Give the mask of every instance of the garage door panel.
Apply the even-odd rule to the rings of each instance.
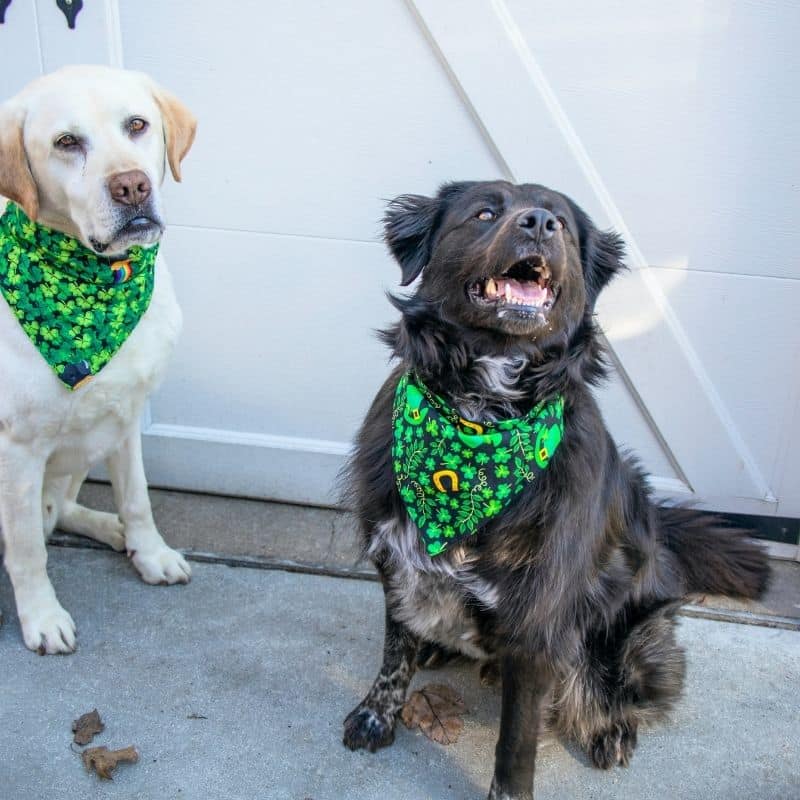
[[[150,481],[162,485],[313,503],[335,502],[334,481],[366,408],[391,366],[371,331],[395,318],[382,290],[396,287],[397,271],[379,241],[385,199],[404,192],[431,193],[442,180],[506,177],[549,184],[575,197],[601,226],[619,229],[628,244],[630,268],[602,295],[596,312],[614,353],[614,380],[597,395],[614,440],[640,454],[658,490],[723,510],[799,514],[796,486],[800,475],[800,343],[794,324],[800,289],[796,264],[796,146],[800,123],[795,104],[800,16],[795,3],[713,3],[568,0],[553,14],[523,0],[462,0],[458,14],[439,0],[359,0],[349,3],[244,0],[224,7],[188,1],[86,4],[73,33],[49,0],[33,4],[13,2],[0,32],[0,91],[9,95],[35,75],[69,60],[118,62],[150,73],[181,97],[201,119],[197,143],[185,164],[185,185],[165,187],[170,228],[164,245],[185,314],[185,330],[170,372],[148,411],[144,445]]]
[[[41,55],[39,47],[35,7],[27,3],[17,2],[8,7],[5,16],[5,24],[0,25],[0,96],[0,102],[17,93],[29,81],[41,74]],[[10,58],[2,56],[9,53]]]
[[[683,485],[683,491],[690,491],[685,478],[675,465],[674,458],[654,427],[646,412],[642,407],[640,399],[632,394],[626,386],[623,378],[616,370],[612,369],[607,382],[596,392],[604,419],[617,445],[623,450],[633,453],[660,485],[667,485],[670,481],[672,487]]]
[[[597,4],[584,0],[567,4],[556,14],[542,14],[535,4],[511,0],[506,5],[510,18],[532,53],[620,210],[649,265],[797,278],[793,225],[800,207],[786,159],[800,135],[800,119],[786,111],[796,100],[797,69],[787,68],[800,31],[800,17],[791,3],[775,3],[767,15],[759,4],[659,2]],[[753,202],[769,187],[771,203]],[[763,240],[769,241],[770,259],[763,259]]]
[[[800,306],[800,281],[685,271],[655,269],[653,274],[669,301],[721,396],[727,399],[732,422],[765,478],[771,494],[775,494],[776,459],[791,424],[800,376],[796,368],[800,346],[800,329],[786,324]],[[692,397],[676,384],[673,394],[675,404],[691,421]],[[698,447],[707,446],[699,439]],[[784,387],[776,392],[770,387]]]
[[[116,19],[114,3],[84,3],[76,21],[75,29],[69,29],[65,16],[53,1],[47,0],[35,0],[38,33],[41,47],[43,71],[49,72],[67,64],[102,64],[115,63],[119,55],[117,38],[107,35]]]
[[[538,63],[632,231],[649,264],[683,265],[687,258],[687,232],[692,213],[685,202],[686,176],[683,166],[697,146],[697,103],[696,80],[703,21],[702,7],[691,0],[667,4],[651,0],[635,4],[622,2],[597,4],[588,1],[568,3],[558,14],[543,14],[534,4],[511,0],[507,4],[510,15]]]
[[[382,282],[393,277],[396,270],[380,244],[181,229],[171,228],[164,246],[181,304],[186,310],[183,335],[167,381],[152,403],[153,422],[345,441],[349,441],[386,369],[387,353],[371,333],[391,320],[393,313],[383,294]]]
[[[125,65],[149,71],[183,98],[200,119],[199,135],[191,159],[191,191],[170,193],[173,222],[217,229],[234,229],[374,241],[385,198],[405,191],[430,190],[445,179],[496,177],[500,168],[403,1],[305,4],[290,2],[271,3],[245,2],[219,6],[185,1],[170,4],[170,18],[181,19],[181,35],[177,38],[171,25],[159,30],[140,3],[121,5]]]

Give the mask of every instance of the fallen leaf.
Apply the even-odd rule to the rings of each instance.
[[[87,748],[81,755],[84,765],[88,771],[94,770],[101,779],[113,780],[112,774],[118,764],[123,762],[136,763],[140,757],[137,750],[132,746],[110,752],[106,746]]]
[[[401,712],[401,719],[409,730],[418,727],[428,738],[447,746],[457,741],[464,724],[460,714],[466,713],[466,707],[461,697],[449,686],[441,684],[428,684],[410,695]]]
[[[104,725],[96,708],[92,711],[82,715],[72,723],[72,730],[74,733],[74,742],[79,745],[85,745],[91,742],[94,736],[104,730]]]

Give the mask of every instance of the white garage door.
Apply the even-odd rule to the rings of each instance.
[[[798,368],[797,163],[800,12],[791,0],[769,4],[681,1],[532,3],[527,0],[400,0],[199,2],[192,0],[86,3],[72,32],[52,0],[13,0],[0,29],[0,95],[7,96],[39,72],[70,62],[108,62],[147,71],[182,97],[201,119],[197,143],[184,168],[184,185],[168,189],[171,226],[164,244],[186,316],[185,334],[169,378],[152,401],[146,425],[147,467],[153,484],[303,502],[330,504],[333,480],[360,419],[388,369],[386,354],[370,333],[394,316],[382,294],[398,277],[378,238],[384,199],[403,192],[431,192],[442,180],[504,178],[545,183],[572,194],[602,225],[620,229],[629,245],[631,272],[614,283],[598,310],[617,360],[616,377],[600,398],[616,440],[639,451],[660,491],[728,511],[800,516],[800,372]]]

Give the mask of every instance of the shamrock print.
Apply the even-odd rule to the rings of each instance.
[[[497,499],[492,499],[487,503],[485,507],[484,512],[487,516],[494,516],[502,510],[502,505]]]
[[[445,466],[450,469],[453,470],[459,467],[462,461],[461,457],[457,454],[453,453],[449,453],[444,456],[442,460]]]
[[[491,459],[496,463],[501,464],[508,462],[511,458],[511,454],[510,450],[506,447],[501,447],[497,449]]]
[[[16,204],[10,202],[0,220],[0,292],[29,338],[62,381],[72,390],[84,379],[99,372],[116,353],[136,326],[149,305],[154,285],[154,266],[158,248],[132,248],[126,260],[130,267],[130,279],[115,285],[113,262],[98,256],[71,237],[32,222]]]
[[[394,442],[392,451],[395,480],[410,519],[415,523],[429,555],[434,556],[444,551],[451,541],[457,541],[473,534],[489,520],[501,513],[514,498],[546,468],[563,435],[563,397],[539,404],[525,417],[490,423],[479,423],[461,419],[441,398],[433,394],[408,372],[398,383],[392,415]],[[423,424],[411,424],[412,410],[427,421]],[[413,399],[414,407],[407,406],[409,394]]]

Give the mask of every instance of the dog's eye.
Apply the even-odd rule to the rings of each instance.
[[[140,134],[146,131],[150,124],[145,119],[134,117],[128,121],[127,126],[129,133],[136,135]]]
[[[62,150],[72,150],[79,147],[80,143],[76,136],[69,134],[65,134],[55,139],[55,147]]]
[[[496,218],[496,214],[493,210],[488,208],[484,208],[475,216],[481,221],[492,221]]]

